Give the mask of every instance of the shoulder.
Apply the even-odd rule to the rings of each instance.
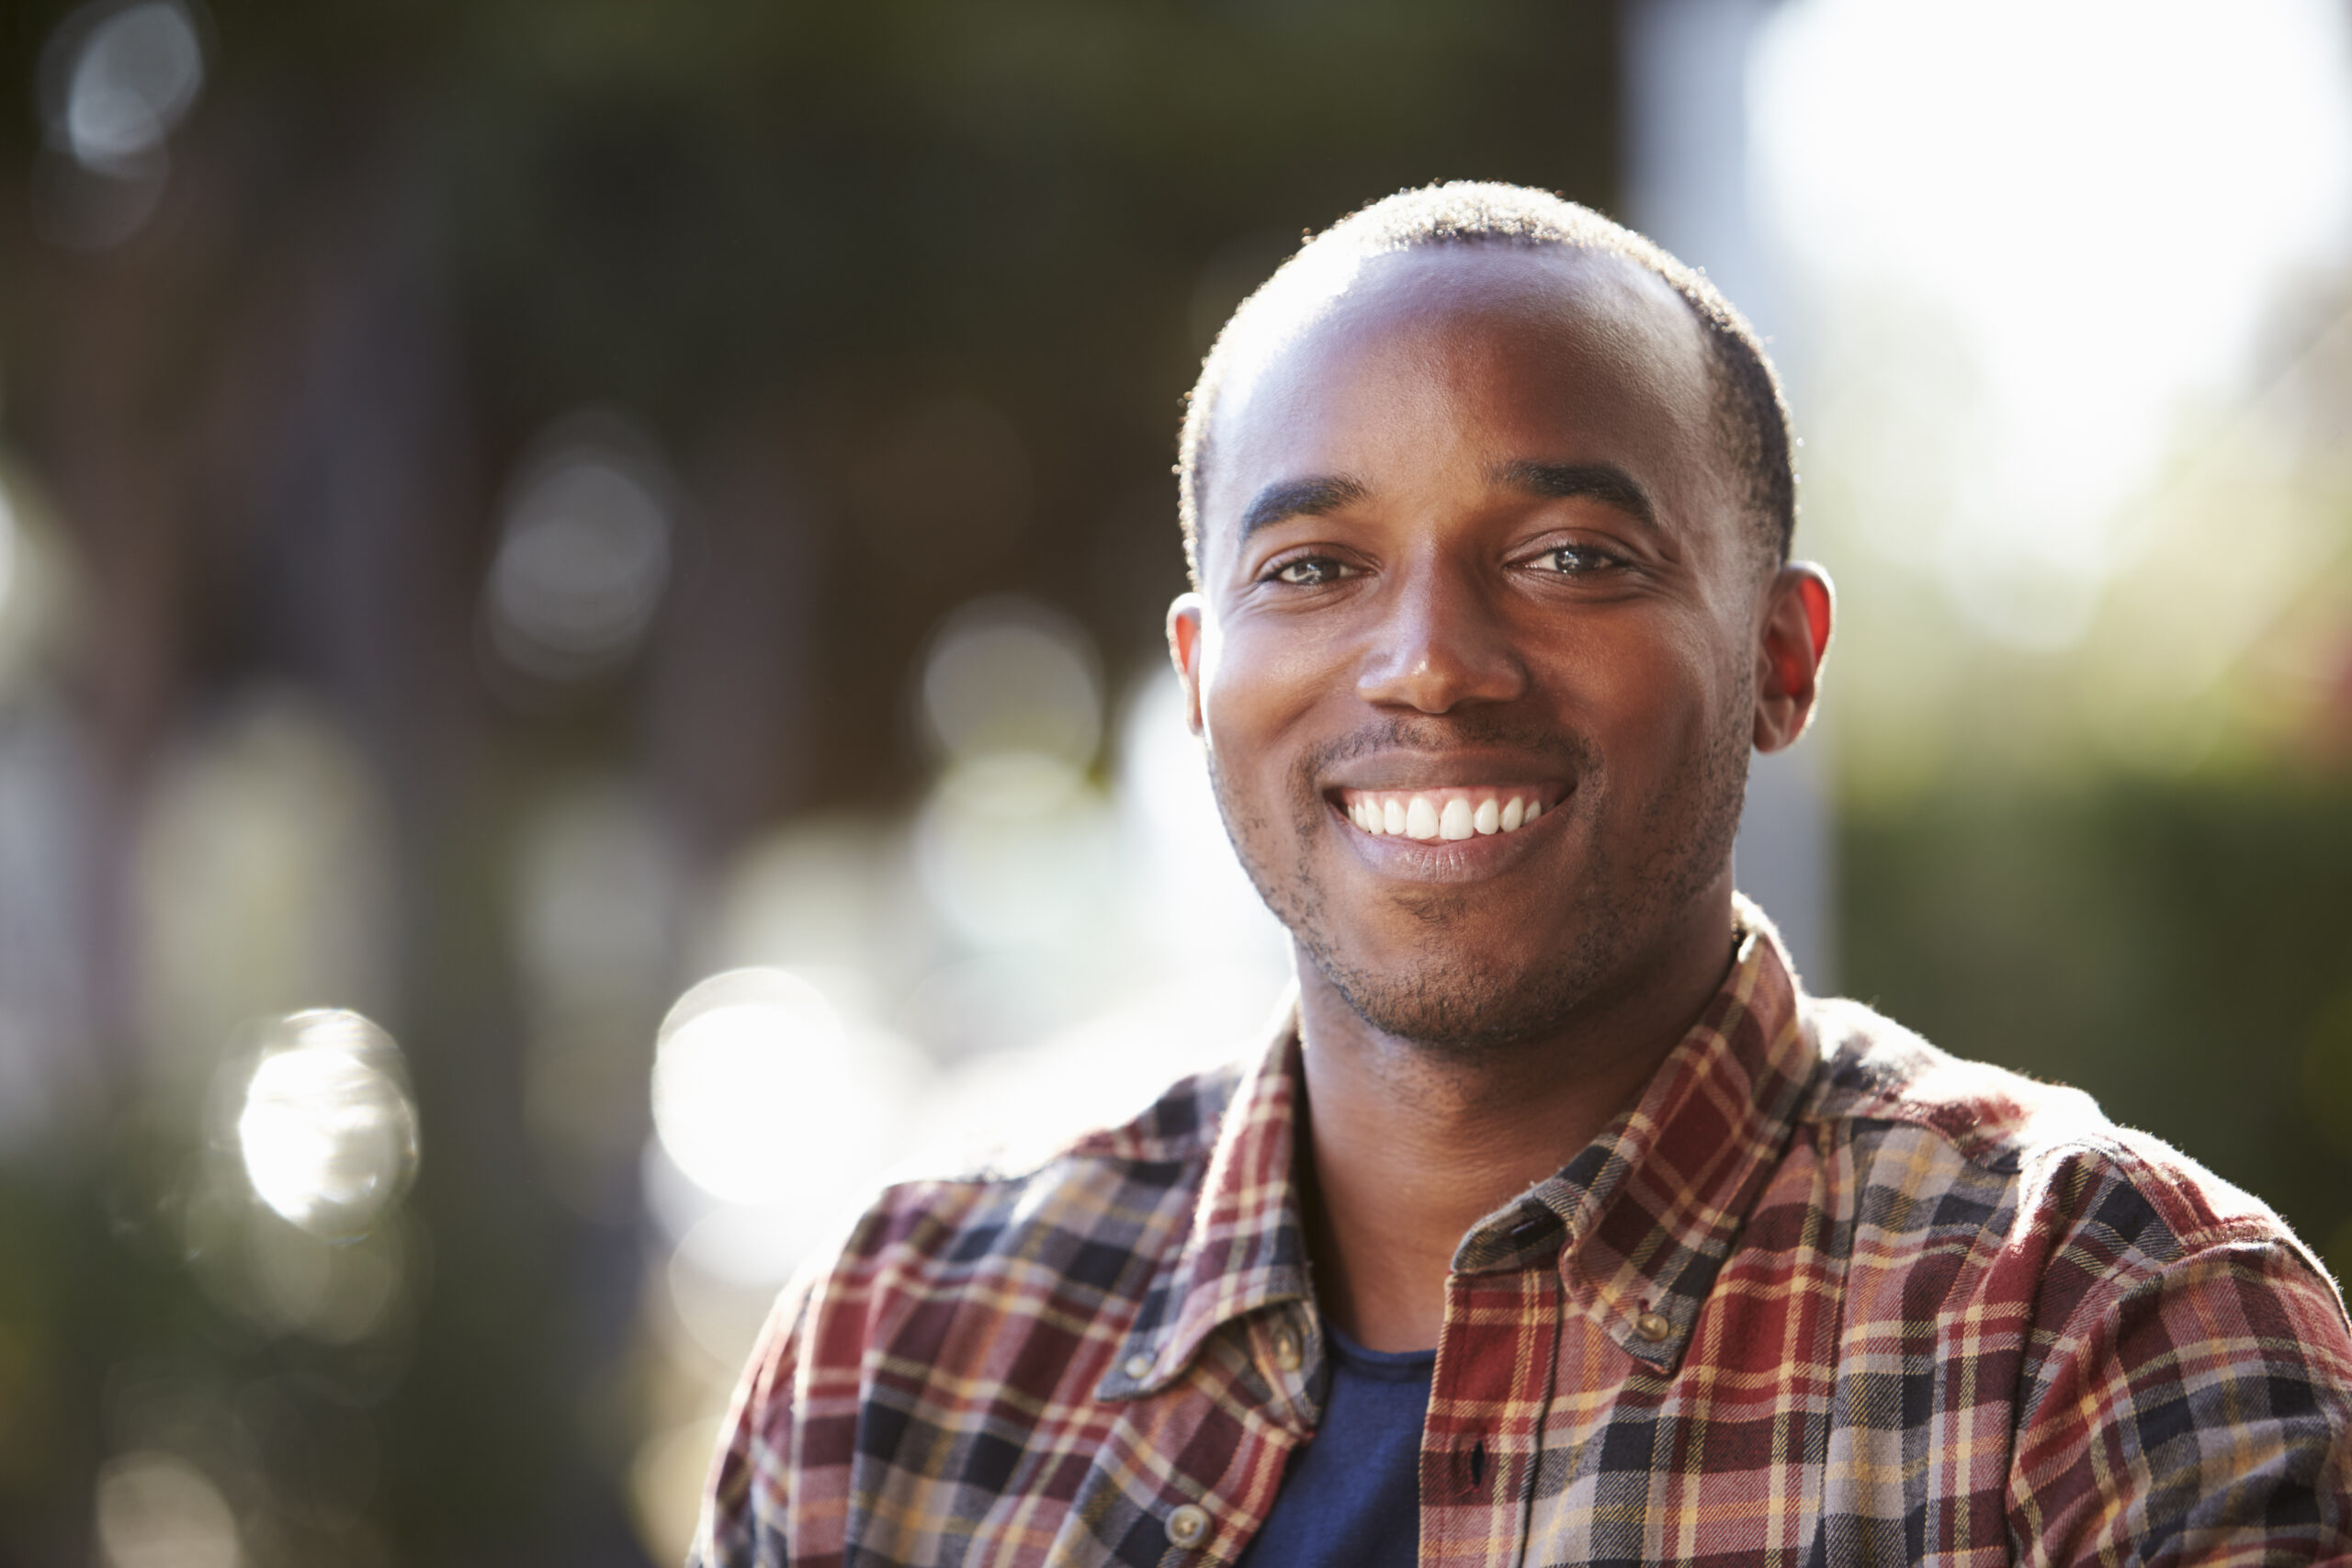
[[[1148,1271],[1182,1243],[1202,1178],[1243,1069],[1227,1065],[1177,1080],[1139,1113],[1123,1122],[1083,1132],[1043,1149],[990,1152],[933,1170],[907,1169],[883,1188],[805,1280],[811,1306],[849,1296],[905,1300],[972,1291],[980,1278],[1012,1269],[1052,1271],[1075,1287],[1114,1290],[1140,1270]]]
[[[1805,1119],[1831,1127],[1859,1153],[1864,1183],[1945,1186],[1995,1206],[2017,1228],[2096,1236],[2116,1269],[2159,1269],[2211,1248],[2246,1245],[2282,1247],[2324,1280],[2324,1272],[2270,1207],[2155,1136],[2115,1124],[2085,1092],[1954,1056],[1860,1003],[1842,999],[1807,1000],[1803,1022],[1818,1045],[1821,1066]]]
[[[1182,1078],[1128,1122],[1082,1134],[1020,1162],[1001,1158],[892,1181],[785,1287],[735,1393],[693,1561],[741,1563],[800,1532],[836,1541],[849,1501],[846,1484],[875,1429],[967,1433],[987,1424],[986,1408],[1008,1398],[1024,1409],[1080,1406],[1103,1374],[1148,1286],[1186,1235],[1206,1166],[1241,1074],[1237,1066]]]

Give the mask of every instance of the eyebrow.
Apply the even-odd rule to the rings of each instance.
[[[1644,488],[1623,468],[1608,463],[1558,463],[1522,459],[1502,463],[1488,472],[1492,483],[1550,499],[1593,499],[1611,506],[1648,527],[1657,527],[1656,510]],[[1291,517],[1323,515],[1362,501],[1370,492],[1364,482],[1343,476],[1317,476],[1272,483],[1261,491],[1244,512],[1238,533],[1243,540],[1261,528]]]
[[[1610,463],[1553,463],[1521,459],[1505,463],[1489,471],[1493,482],[1541,497],[1559,499],[1589,498],[1611,506],[1647,526],[1657,527],[1657,512],[1646,491],[1629,473]]]
[[[1261,490],[1243,513],[1238,536],[1245,540],[1258,529],[1290,517],[1325,514],[1360,501],[1369,492],[1363,482],[1342,476],[1317,476],[1299,479],[1277,481]]]

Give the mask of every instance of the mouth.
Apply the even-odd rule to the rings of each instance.
[[[1561,798],[1564,786],[1554,784],[1440,785],[1404,790],[1342,788],[1330,792],[1329,799],[1359,832],[1374,838],[1401,838],[1422,842],[1456,841],[1519,833]]]

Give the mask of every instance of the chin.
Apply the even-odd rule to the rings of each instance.
[[[1611,957],[1595,939],[1576,944],[1557,960],[1541,964],[1478,963],[1464,955],[1419,953],[1402,964],[1355,964],[1314,932],[1300,931],[1301,945],[1319,973],[1353,1010],[1382,1033],[1442,1051],[1464,1054],[1508,1046],[1561,1032],[1590,1002],[1601,978],[1611,970]]]

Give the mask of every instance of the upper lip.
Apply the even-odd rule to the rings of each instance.
[[[1558,759],[1540,759],[1524,755],[1466,750],[1440,752],[1405,751],[1380,752],[1351,759],[1329,770],[1319,782],[1323,792],[1346,789],[1393,792],[1449,787],[1461,788],[1566,785],[1574,779]]]

